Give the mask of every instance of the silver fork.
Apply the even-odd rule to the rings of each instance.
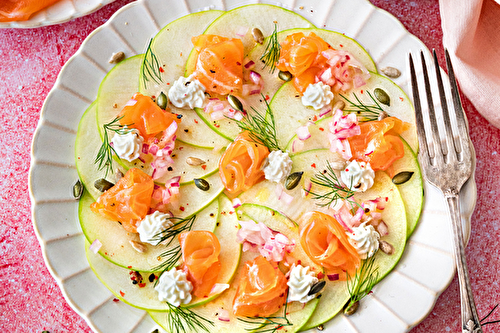
[[[409,57],[412,89],[416,113],[417,131],[420,147],[418,158],[424,173],[425,178],[433,185],[442,191],[448,204],[449,213],[451,217],[454,243],[454,250],[459,280],[461,301],[462,333],[478,333],[482,331],[476,309],[470,284],[465,255],[459,201],[459,192],[463,185],[470,177],[473,171],[472,150],[464,112],[462,107],[454,73],[447,49],[446,51],[446,62],[448,70],[453,106],[455,113],[455,123],[451,120],[441,74],[435,50],[433,54],[434,64],[444,124],[444,128],[439,128],[427,68],[423,51],[421,53],[421,57],[425,89],[428,107],[428,112],[423,112],[420,98],[416,73],[412,56]],[[428,123],[425,123],[423,113],[427,113]]]

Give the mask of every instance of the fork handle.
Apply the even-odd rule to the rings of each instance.
[[[459,199],[457,190],[450,190],[445,196],[452,221],[452,225],[454,242],[454,251],[458,274],[460,290],[461,304],[462,333],[483,333],[478,316],[470,284],[465,254],[460,209]]]

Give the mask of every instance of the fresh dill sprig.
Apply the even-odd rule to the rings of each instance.
[[[275,24],[273,33],[269,38],[267,42],[265,50],[263,54],[260,58],[264,63],[263,70],[269,65],[269,72],[273,74],[276,69],[276,64],[278,63],[280,56],[281,46],[278,41],[278,37],[277,24]]]
[[[251,139],[266,146],[270,150],[282,150],[278,144],[274,116],[269,104],[263,94],[262,97],[266,104],[266,112],[264,116],[252,107],[254,114],[245,116],[242,120],[237,123],[242,131],[248,131]]]
[[[326,166],[327,170],[324,170],[327,172],[319,172],[311,178],[311,182],[316,185],[327,188],[327,192],[318,193],[307,190],[305,191],[313,195],[313,199],[320,201],[320,202],[316,204],[322,207],[330,205],[338,200],[346,200],[354,196],[355,192],[348,187],[343,186],[338,179],[330,163],[327,161]],[[357,204],[354,200],[353,204]]]
[[[161,72],[160,69],[161,67],[157,57],[153,51],[151,45],[152,47],[152,38],[149,43],[143,59],[141,70],[141,74],[144,86],[150,81],[154,81],[155,83],[159,84],[164,81],[161,76]]]
[[[153,268],[153,271],[162,271],[162,273],[171,269],[175,266],[181,257],[182,253],[180,245],[177,245],[167,250],[159,255],[159,258],[166,258],[166,260]]]
[[[168,310],[167,314],[168,318],[168,332],[198,332],[202,331],[206,332],[210,332],[208,325],[214,326],[213,322],[197,314],[191,310],[186,308],[181,307],[177,307],[167,302]]]
[[[256,317],[252,317],[238,318],[238,320],[255,327],[245,328],[246,331],[250,331],[256,333],[274,333],[280,330],[284,327],[293,325],[287,317],[288,291],[287,292],[287,296],[285,302],[283,316]]]
[[[363,298],[369,294],[377,282],[379,276],[378,267],[374,267],[375,255],[365,260],[362,260],[361,266],[357,269],[355,274],[352,280],[347,272],[347,282],[346,280],[348,291],[350,296],[350,300],[346,307],[344,311],[347,312],[358,302]]]
[[[114,132],[123,136],[133,130],[125,127],[130,126],[133,124],[125,125],[120,125],[119,120],[124,117],[115,117],[112,121],[108,123],[103,125],[103,142],[100,148],[94,161],[94,163],[98,165],[98,170],[106,169],[105,177],[107,176],[108,172],[112,171],[113,153],[119,158],[111,144],[110,139],[108,135],[108,131]]]
[[[176,238],[176,236],[185,231],[190,231],[196,218],[196,214],[189,218],[170,218],[170,220],[179,220],[171,226],[164,230],[158,233],[153,236],[152,241],[155,241],[157,244],[166,242],[165,246],[169,246]]]
[[[356,101],[352,101],[345,96],[341,94],[339,95],[350,104],[342,111],[349,113],[354,113],[361,118],[360,121],[371,121],[378,120],[379,114],[384,111],[380,104],[376,99],[370,92],[366,90],[366,92],[370,98],[375,104],[368,105],[361,101],[358,96],[354,92],[353,94]]]

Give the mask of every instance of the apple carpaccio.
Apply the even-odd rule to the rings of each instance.
[[[240,7],[226,12],[214,10],[191,14],[169,23],[152,40],[144,41],[146,52],[119,62],[102,81],[95,101],[81,118],[75,147],[78,173],[86,189],[80,200],[79,219],[86,238],[87,260],[97,276],[121,301],[145,310],[168,332],[240,332],[282,329],[291,332],[313,328],[325,323],[342,311],[353,314],[360,299],[397,264],[418,221],[423,202],[422,180],[415,152],[418,148],[412,105],[403,91],[388,78],[379,74],[376,65],[362,45],[340,33],[316,28],[300,15],[280,7],[260,4]]]

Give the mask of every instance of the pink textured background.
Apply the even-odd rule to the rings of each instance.
[[[0,327],[3,332],[40,332],[45,329],[54,332],[91,332],[85,322],[69,307],[57,285],[45,266],[40,248],[32,226],[28,188],[28,173],[30,162],[30,145],[39,117],[43,101],[52,87],[62,66],[75,52],[89,33],[102,24],[118,9],[132,0],[119,0],[92,14],[64,24],[42,28],[21,30],[7,29],[0,30],[0,221]],[[476,301],[480,318],[484,316],[494,305],[500,302],[499,274],[500,268],[500,208],[498,204],[500,197],[500,131],[487,123],[465,97],[463,103],[470,123],[471,135],[477,154],[477,165],[476,180],[478,188],[478,202],[472,221],[472,236],[466,252]],[[436,48],[441,62],[444,62],[438,0],[371,0],[374,4],[388,11],[397,17],[409,31],[422,40],[430,49]],[[412,333],[433,332],[460,332],[460,310],[458,284],[456,277],[448,289],[441,295],[431,313]],[[485,326],[484,332],[500,332],[500,324]],[[500,318],[500,311],[492,317]]]

